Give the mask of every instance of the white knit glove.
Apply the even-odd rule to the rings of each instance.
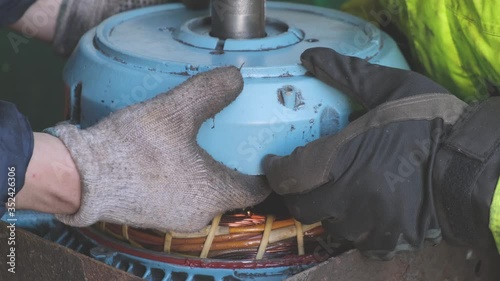
[[[87,31],[96,26],[102,21],[107,18],[118,13],[133,9],[154,5],[172,2],[176,2],[176,0],[63,0],[59,13],[53,44],[55,51],[59,54],[65,56],[69,56],[77,44],[81,36]],[[193,9],[205,8],[209,5],[207,0],[182,0],[187,7]]]
[[[81,176],[82,196],[81,206],[77,213],[70,215],[57,215],[58,219],[67,224],[80,227],[103,221],[147,228],[166,229],[176,231],[189,232],[199,230],[218,214],[228,210],[254,205],[265,199],[270,192],[264,177],[243,175],[213,160],[196,142],[196,135],[203,121],[214,115],[234,100],[243,88],[243,79],[238,69],[234,67],[224,67],[197,75],[169,92],[158,96],[148,101],[117,111],[90,128],[82,130],[73,125],[63,124],[54,127],[54,134],[62,140],[72,155]]]

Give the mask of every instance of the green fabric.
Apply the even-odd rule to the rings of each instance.
[[[497,248],[500,253],[500,187],[499,189],[500,183],[500,178],[499,180],[496,187],[496,188],[490,209],[490,229],[496,242]]]
[[[500,48],[500,18],[496,14],[500,9],[500,1],[476,0],[444,0],[440,1],[428,0],[351,0],[343,5],[342,9],[353,14],[375,22],[385,28],[392,23],[396,25],[398,29],[408,37],[413,57],[423,68],[425,74],[444,86],[462,99],[468,102],[483,100],[491,93],[498,93],[500,88],[500,65],[497,61]]]

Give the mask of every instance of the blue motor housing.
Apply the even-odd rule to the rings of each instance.
[[[339,91],[306,74],[306,69],[300,65],[300,54],[310,47],[330,47],[341,53],[366,59],[374,63],[400,68],[409,68],[393,40],[373,25],[350,15],[334,10],[305,5],[267,2],[266,38],[238,40],[232,39],[223,40],[210,36],[210,18],[207,11],[190,11],[180,4],[171,4],[151,7],[124,13],[110,18],[86,34],[69,60],[64,71],[64,80],[70,90],[71,119],[83,128],[89,127],[113,111],[146,100],[175,87],[193,75],[219,66],[232,65],[240,67],[245,83],[244,90],[233,103],[202,125],[198,134],[198,144],[217,160],[243,173],[254,175],[262,174],[261,161],[266,154],[287,155],[294,149],[322,136],[336,133],[347,124],[351,108],[350,100]]]

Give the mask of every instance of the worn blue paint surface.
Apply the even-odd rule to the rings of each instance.
[[[86,34],[68,62],[64,72],[64,79],[71,90],[72,118],[84,128],[93,124],[115,110],[151,98],[180,84],[190,76],[219,66],[230,65],[240,67],[245,80],[245,89],[235,101],[212,119],[206,121],[200,129],[197,140],[200,145],[217,160],[246,174],[262,174],[261,163],[264,156],[271,153],[281,155],[289,154],[294,149],[322,136],[336,133],[347,124],[351,108],[350,101],[340,92],[308,75],[300,63],[300,53],[311,47],[330,47],[342,53],[368,59],[372,62],[400,68],[409,68],[393,40],[373,26],[364,21],[339,11],[307,5],[267,2],[267,37],[260,39],[221,41],[209,35],[210,28],[207,11],[189,11],[179,4],[164,5],[137,10],[114,16]],[[283,98],[282,89],[293,86],[293,92]]]

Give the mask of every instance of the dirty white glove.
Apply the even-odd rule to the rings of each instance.
[[[129,10],[143,7],[171,2],[175,2],[175,0],[62,0],[62,4],[59,13],[53,44],[55,50],[59,55],[69,56],[77,44],[81,36],[87,31],[96,26],[105,19],[115,14]],[[193,9],[206,8],[207,4],[207,0],[183,0],[187,7]]]
[[[203,227],[216,215],[228,210],[254,205],[264,200],[271,192],[262,176],[249,176],[241,174],[213,160],[196,142],[196,136],[202,122],[217,113],[234,100],[243,88],[243,80],[238,69],[234,67],[224,67],[197,75],[169,92],[158,96],[148,101],[119,110],[92,127],[82,130],[72,125],[62,124],[55,127],[54,134],[62,140],[70,152],[80,173],[82,188],[81,208],[74,215],[57,215],[58,219],[67,224],[80,227],[103,221],[142,227],[187,232],[195,231]]]

